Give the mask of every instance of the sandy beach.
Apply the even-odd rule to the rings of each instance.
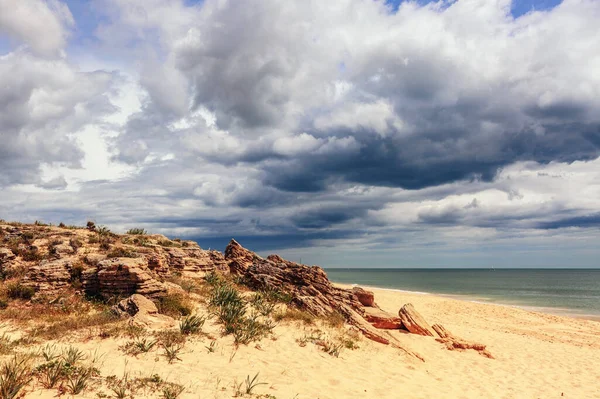
[[[406,348],[420,354],[424,362],[395,348],[355,336],[347,327],[335,328],[319,323],[307,325],[299,321],[282,321],[275,329],[271,338],[235,349],[232,338],[219,336],[220,327],[209,322],[203,327],[215,341],[213,352],[208,351],[211,337],[200,337],[189,340],[178,361],[169,365],[157,350],[134,357],[125,355],[119,349],[128,339],[99,339],[95,331],[86,331],[79,340],[57,341],[58,346],[72,344],[87,352],[100,354],[99,370],[104,378],[113,375],[120,379],[126,372],[130,379],[159,375],[163,380],[181,384],[186,388],[179,398],[235,398],[235,385],[259,373],[258,381],[265,384],[257,386],[252,393],[254,397],[286,399],[377,398],[600,398],[600,322],[557,316],[497,305],[477,303],[437,296],[387,290],[374,290],[377,304],[393,314],[404,304],[410,302],[431,323],[440,323],[461,338],[486,344],[495,359],[489,359],[472,350],[451,352],[433,338],[393,331],[389,331]],[[306,338],[315,335],[334,338],[341,336],[355,337],[358,349],[343,348],[338,357],[328,355]],[[38,398],[53,398],[57,391],[37,387],[25,397]],[[114,397],[113,393],[104,388],[99,391],[88,390],[77,397]],[[161,397],[160,393],[142,389],[134,397]]]

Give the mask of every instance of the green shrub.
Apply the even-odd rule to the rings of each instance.
[[[15,282],[7,285],[7,294],[8,298],[13,299],[17,299],[30,300],[35,294],[35,289],[32,287],[22,285],[20,282]]]
[[[194,315],[190,315],[180,320],[179,326],[181,334],[185,335],[196,334],[200,332],[207,318]]]
[[[134,252],[128,249],[121,247],[116,247],[111,250],[111,251],[107,253],[107,258],[117,258],[121,257],[128,258],[135,258],[139,256]]]
[[[146,235],[147,233],[148,232],[144,229],[140,228],[130,228],[126,233],[126,234],[133,235]]]
[[[223,325],[223,332],[227,335],[232,333],[236,344],[247,344],[253,341],[261,339],[271,332],[274,326],[269,323],[261,322],[255,314],[247,317],[247,304],[236,289],[227,283],[214,286],[210,296],[209,303],[218,319]]]
[[[189,299],[184,296],[185,295],[174,293],[176,294],[169,294],[160,298],[158,301],[158,306],[159,313],[174,317],[187,316],[191,314],[193,310],[193,307]]]

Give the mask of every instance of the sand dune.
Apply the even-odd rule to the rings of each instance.
[[[103,354],[100,369],[102,376],[122,376],[125,370],[131,378],[158,375],[163,379],[184,385],[186,390],[179,398],[229,398],[235,395],[235,384],[259,373],[258,380],[267,384],[257,386],[253,391],[254,397],[285,399],[376,398],[600,398],[600,322],[562,317],[496,305],[476,303],[435,296],[380,290],[375,290],[376,301],[383,309],[396,313],[403,303],[411,302],[430,323],[441,323],[457,336],[486,344],[496,359],[489,359],[473,351],[450,351],[434,339],[395,331],[391,332],[405,347],[421,354],[425,361],[409,356],[394,348],[359,338],[359,348],[354,350],[343,348],[339,357],[331,356],[309,341],[304,347],[299,343],[319,333],[332,337],[345,334],[344,330],[317,325],[307,326],[299,322],[283,323],[276,327],[274,336],[258,343],[240,347],[236,350],[230,337],[219,337],[219,326],[207,324],[204,328],[216,338],[215,352],[208,352],[210,337],[195,338],[187,343],[179,361],[169,365],[158,350],[135,357],[125,355],[117,348],[127,340],[120,340],[92,338],[76,344],[79,348]],[[36,387],[27,397],[36,398],[53,398],[57,392]],[[134,397],[161,397],[161,393],[141,389]],[[89,390],[78,397],[98,398],[97,391]],[[115,396],[104,387],[100,390],[110,397]]]

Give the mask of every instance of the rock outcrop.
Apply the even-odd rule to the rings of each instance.
[[[247,270],[253,263],[257,255],[243,247],[235,240],[233,238],[228,245],[225,250],[224,256],[231,273],[241,275],[243,275]]]
[[[31,266],[25,279],[25,285],[29,286],[34,288],[36,292],[40,292],[49,295],[56,295],[71,286],[72,271],[76,259],[71,257],[54,260],[45,260],[36,265]]]
[[[413,305],[409,303],[403,306],[399,311],[399,315],[402,322],[403,327],[411,333],[426,336],[434,336],[429,325],[421,315],[415,310]]]
[[[81,288],[88,293],[105,297],[124,296],[138,293],[154,298],[162,296],[172,289],[164,280],[174,275],[186,278],[203,278],[207,272],[215,270],[225,274],[230,272],[223,253],[203,250],[195,242],[169,239],[161,235],[119,235],[96,229],[72,228],[40,225],[8,224],[0,223],[0,274],[5,278],[18,275],[25,285],[35,288],[36,296],[47,296],[60,295],[62,291],[70,287]]]
[[[486,349],[486,345],[481,344],[467,341],[457,337],[452,334],[441,325],[439,324],[434,324],[432,327],[439,337],[435,340],[444,344],[448,350],[463,350],[470,349],[475,350],[483,356],[490,358],[494,358],[490,352]]]
[[[166,286],[153,277],[148,268],[148,263],[147,259],[141,258],[113,258],[104,260],[98,263],[96,277],[91,279],[93,285],[84,283],[85,289],[91,293],[96,293],[108,298],[127,296],[134,294],[139,294],[150,297],[157,297],[164,296],[168,291]]]
[[[336,287],[329,280],[324,270],[317,266],[308,266],[288,261],[277,255],[270,255],[265,259],[244,248],[233,239],[225,250],[225,258],[228,262],[231,272],[243,276],[246,285],[254,289],[275,291],[284,293],[290,296],[293,305],[316,316],[325,316],[335,313],[341,314],[348,323],[356,327],[368,338],[381,343],[399,345],[394,338],[381,332],[365,318],[365,308],[353,291]]]

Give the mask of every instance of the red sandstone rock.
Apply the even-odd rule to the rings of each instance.
[[[356,295],[359,301],[363,306],[370,307],[374,307],[376,306],[374,300],[374,293],[371,291],[364,290],[363,288],[359,287],[353,287],[352,291],[353,291],[354,295]]]
[[[414,334],[422,335],[427,336],[433,336],[433,333],[431,332],[431,328],[425,320],[414,308],[412,304],[408,303],[403,306],[399,311],[399,315],[403,325],[408,331]]]
[[[366,307],[364,310],[364,318],[376,328],[381,329],[402,329],[402,320],[398,317],[384,311],[378,308]]]
[[[356,296],[351,290],[336,287],[329,280],[324,270],[317,266],[307,266],[288,261],[277,255],[270,255],[265,259],[244,248],[232,239],[226,250],[225,257],[229,264],[231,272],[241,275],[248,286],[255,289],[270,290],[284,293],[290,295],[292,304],[297,307],[317,316],[326,316],[336,312],[342,315],[348,323],[356,327],[369,339],[385,344],[395,343],[393,336],[387,336],[369,323],[364,317],[365,309]],[[395,346],[400,347],[399,342]],[[413,354],[409,350],[405,352]]]

